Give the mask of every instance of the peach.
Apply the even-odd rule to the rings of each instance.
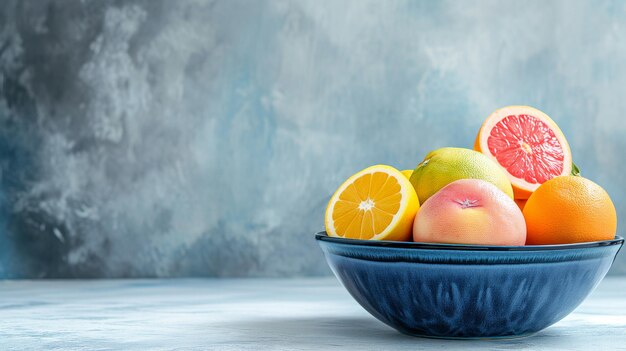
[[[526,238],[526,226],[524,218],[519,208],[513,200],[494,185],[486,181],[475,179],[462,179],[453,182],[444,187],[423,203],[414,221],[413,232],[413,240],[417,242],[449,243],[487,245],[524,245]]]

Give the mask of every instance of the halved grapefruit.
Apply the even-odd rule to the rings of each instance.
[[[555,122],[548,116],[540,110],[527,106],[507,106],[492,113],[485,121],[480,129],[475,142],[474,149],[486,155],[504,168],[513,188],[515,199],[526,199],[544,182],[557,176],[568,175],[572,172],[572,156],[567,140]]]

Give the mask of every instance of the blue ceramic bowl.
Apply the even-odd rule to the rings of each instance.
[[[624,241],[619,235],[615,240],[562,245],[520,246],[488,246],[357,240],[329,237],[322,231],[315,236],[333,272],[357,302],[376,318],[403,333],[417,336],[451,338],[478,338],[523,336],[542,330],[567,316],[592,292],[608,271]]]

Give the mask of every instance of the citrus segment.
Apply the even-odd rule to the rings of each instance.
[[[419,208],[419,203],[416,193],[408,179],[399,171],[389,166],[377,165],[365,169],[352,176],[342,184],[331,198],[327,206],[325,218],[326,230],[329,236],[357,239],[392,240],[408,240],[411,235],[413,220]]]
[[[525,199],[544,182],[557,176],[570,174],[572,170],[572,160],[569,146],[563,134],[554,121],[543,112],[528,106],[510,106],[495,111],[484,122],[478,134],[474,147],[478,151],[483,153],[496,162],[505,170],[513,188],[515,198]]]

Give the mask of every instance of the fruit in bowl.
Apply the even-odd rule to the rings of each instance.
[[[329,235],[333,236],[357,239],[388,240],[410,240],[414,218],[419,208],[419,201],[412,185],[404,174],[392,167],[383,165],[376,165],[365,169],[348,178],[337,190],[330,200],[328,204],[325,216],[325,224]]]
[[[476,151],[463,148],[446,147],[434,150],[427,154],[423,161],[419,163],[411,175],[410,179],[421,202],[425,202],[442,188],[453,181],[461,179],[481,179],[489,182],[493,184],[513,199],[513,190],[505,172],[496,163],[492,161],[486,156]]]
[[[508,106],[495,111],[485,120],[478,133],[474,148],[499,164],[506,173],[511,182],[515,199],[526,199],[544,182],[557,176],[568,175],[572,172],[572,157],[568,142],[556,123],[545,113],[537,109],[527,106]]]
[[[616,232],[617,224],[617,217],[615,208],[607,192],[598,185],[590,180],[579,176],[560,176],[547,181],[537,188],[527,201],[524,207],[524,214],[528,227],[528,233],[527,244],[537,245],[542,244],[557,244],[604,240],[609,240],[613,238]]]
[[[496,245],[524,245],[526,238],[526,227],[523,215],[513,200],[491,183],[478,179],[461,179],[448,184],[426,201],[415,218],[413,230],[413,241],[421,242],[458,243]]]
[[[335,191],[328,204],[325,215],[326,231],[316,235],[329,266],[353,297],[372,315],[403,333],[422,336],[452,338],[512,337],[536,332],[558,321],[574,310],[605,276],[623,243],[623,239],[616,235],[616,210],[609,196],[600,186],[582,177],[573,163],[569,144],[555,122],[543,112],[528,106],[510,106],[495,111],[484,122],[475,141],[474,150],[448,147],[432,151],[412,170],[400,171],[390,166],[380,165],[369,167],[351,176]]]

